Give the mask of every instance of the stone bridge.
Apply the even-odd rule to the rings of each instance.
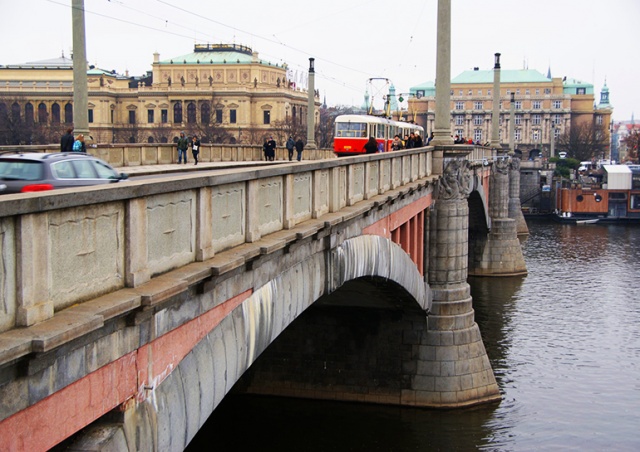
[[[227,172],[215,175],[190,174],[158,180],[0,197],[0,450],[7,451],[43,451],[62,443],[74,450],[183,450],[231,388],[255,393],[452,409],[501,399],[475,319],[466,275],[500,276],[526,273],[518,236],[527,229],[510,199],[518,196],[517,161],[476,146],[426,148]]]

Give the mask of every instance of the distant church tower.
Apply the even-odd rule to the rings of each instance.
[[[601,91],[600,100],[599,105],[598,103],[597,109],[611,109],[612,107],[610,103],[609,96],[609,90],[606,84],[606,79],[603,87]]]

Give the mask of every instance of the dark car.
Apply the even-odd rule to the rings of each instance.
[[[55,189],[106,184],[117,182],[128,178],[128,174],[122,174],[118,172],[105,162],[95,157],[85,153],[72,152],[60,153],[35,153],[10,151],[0,154],[0,194],[21,193],[51,190]]]

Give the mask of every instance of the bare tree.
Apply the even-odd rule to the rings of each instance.
[[[598,126],[594,124],[582,123],[571,127],[570,130],[559,137],[556,144],[558,151],[566,151],[567,155],[580,161],[586,161],[599,156],[604,156],[608,146],[608,139],[606,131],[602,126]]]
[[[627,152],[627,160],[633,162],[638,162],[638,153],[640,149],[640,134],[637,129],[633,129],[628,136],[622,139],[622,143],[626,146]]]

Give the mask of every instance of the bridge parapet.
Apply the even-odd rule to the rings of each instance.
[[[189,282],[163,284],[158,277],[172,270],[207,261],[207,265],[194,273],[211,271],[220,274],[243,264],[249,259],[287,246],[292,239],[280,237],[274,233],[290,230],[311,219],[320,219],[337,213],[340,220],[350,213],[348,207],[432,175],[431,151],[422,149],[274,167],[266,169],[234,171],[214,176],[188,175],[155,181],[133,182],[106,187],[88,187],[75,190],[60,190],[42,194],[7,195],[0,199],[0,255],[4,264],[0,269],[0,290],[4,301],[0,316],[0,339],[9,341],[0,354],[0,364],[35,351],[46,351],[65,338],[101,325],[103,315],[114,315],[137,305],[153,304],[184,289]],[[51,342],[22,334],[19,338],[9,332],[17,327],[29,327],[49,319],[54,320],[67,308],[80,304],[94,307],[93,314],[76,318],[66,333]],[[237,262],[216,262],[217,254],[235,248]],[[317,233],[321,221],[295,234],[301,238]],[[248,247],[265,236],[273,237],[268,246]],[[100,309],[108,300],[111,312],[101,314]],[[252,249],[245,256],[241,246]]]

